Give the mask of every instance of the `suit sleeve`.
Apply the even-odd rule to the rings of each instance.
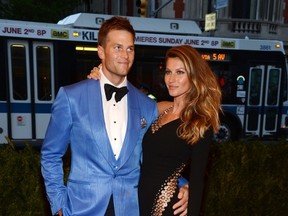
[[[69,140],[72,120],[71,119],[71,111],[69,106],[69,102],[66,94],[64,88],[60,88],[57,96],[52,106],[52,111],[50,120],[42,147],[41,152],[41,171],[43,176],[49,203],[50,203],[52,213],[54,214],[63,207],[67,196],[66,187],[63,179],[64,175],[63,168],[63,163],[62,158],[66,152],[69,144]]]

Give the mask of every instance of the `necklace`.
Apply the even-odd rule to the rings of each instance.
[[[153,122],[151,126],[151,130],[153,134],[157,131],[162,127],[161,123],[161,119],[164,118],[162,117],[171,111],[173,107],[173,105],[169,107],[160,114],[157,119]]]

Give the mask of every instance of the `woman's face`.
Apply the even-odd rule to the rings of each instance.
[[[188,73],[185,68],[183,62],[177,57],[173,58],[168,58],[166,62],[166,68],[164,80],[169,92],[170,96],[174,97],[174,98],[178,97],[182,97],[186,95],[189,90],[190,92],[191,87],[191,83],[189,81],[188,77]]]

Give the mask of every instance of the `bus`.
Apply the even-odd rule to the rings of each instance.
[[[138,87],[145,84],[158,101],[170,99],[163,81],[165,66],[165,52],[172,46],[187,44],[195,47],[209,64],[216,75],[223,93],[220,132],[214,135],[217,142],[236,140],[247,137],[266,138],[275,138],[287,135],[288,116],[287,67],[283,42],[274,40],[260,40],[245,38],[241,39],[233,38],[222,38],[202,36],[201,30],[193,20],[128,17],[136,31],[135,52],[135,61],[128,76],[128,80]],[[102,23],[112,15],[80,13],[69,16],[54,24],[50,23],[30,22],[0,19],[0,144],[8,143],[8,138],[15,143],[27,142],[41,145],[44,137],[51,113],[51,107],[60,86],[68,85],[84,79],[93,67],[100,63],[97,53],[97,34]]]

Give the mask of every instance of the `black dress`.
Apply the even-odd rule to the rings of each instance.
[[[196,144],[192,146],[188,144],[176,135],[176,131],[180,123],[179,118],[166,124],[153,134],[150,128],[146,133],[143,140],[143,160],[140,177],[139,186],[139,195],[140,215],[143,216],[165,216],[163,215],[172,216],[173,212],[172,206],[178,201],[178,184],[177,179],[182,175],[184,176],[185,169],[188,169],[189,175],[184,177],[190,182],[189,187],[189,201],[188,216],[198,216],[200,211],[204,181],[204,178],[209,150],[209,144],[212,139],[212,135],[211,131],[206,133],[204,138],[202,139]]]

